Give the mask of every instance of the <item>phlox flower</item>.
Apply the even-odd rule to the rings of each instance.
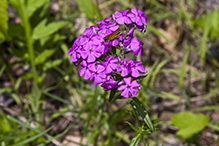
[[[140,61],[129,60],[128,63],[129,63],[131,67],[130,66],[131,70],[131,76],[135,77],[139,77],[140,75],[140,73],[146,73],[147,72],[144,67],[142,64],[141,66],[142,62]]]
[[[126,62],[126,57],[124,60],[120,61],[120,64],[117,68],[117,72],[121,72],[121,76],[125,77],[126,76],[130,73],[131,69],[129,63]]]
[[[116,79],[113,79],[111,78],[107,80],[100,86],[103,87],[104,90],[109,91],[107,90],[112,90],[116,88],[117,88],[119,81],[116,81]]]
[[[135,55],[142,54],[143,49],[142,48],[143,42],[132,36],[136,28],[142,32],[145,32],[146,28],[147,18],[144,11],[138,10],[135,7],[130,10],[117,11],[111,16],[97,22],[96,21],[97,26],[92,26],[84,30],[83,34],[76,39],[72,46],[69,50],[67,54],[71,56],[70,61],[76,65],[80,62],[81,67],[78,72],[80,76],[84,76],[84,80],[85,79],[93,80],[94,84],[102,84],[101,86],[105,90],[117,90],[122,91],[121,96],[128,98],[130,92],[133,97],[135,97],[140,87],[136,80],[132,81],[132,77],[135,78],[139,77],[141,73],[145,73],[147,72],[141,62],[132,60],[127,61],[125,54],[126,54],[132,51]],[[109,49],[112,50],[110,53]]]
[[[91,75],[90,80],[94,80],[94,84],[99,84],[103,82],[105,77],[106,77],[105,71],[105,67],[101,65],[97,65],[93,64],[90,66],[89,65],[89,70],[92,71]]]
[[[147,23],[147,17],[143,15],[146,13],[142,11],[139,9],[138,11],[136,7],[135,7],[133,8],[132,8],[130,13],[126,15],[130,18],[130,19],[138,25],[140,26],[145,25],[142,23]]]
[[[132,97],[135,97],[137,95],[138,91],[138,89],[139,89],[140,89],[140,85],[138,84],[136,80],[132,81],[131,82],[132,78],[130,77],[122,79],[124,80],[125,85],[120,85],[118,89],[120,91],[124,91],[120,94],[124,97],[127,98],[129,97],[129,93],[131,93]],[[137,88],[138,88],[137,90],[136,88]]]
[[[114,58],[113,60],[113,56],[108,56],[104,59],[107,61],[103,61],[102,64],[105,68],[106,69],[105,73],[108,74],[112,73],[115,69],[117,69],[118,66],[117,61],[118,63],[118,58]]]
[[[128,16],[127,15],[129,11],[130,10],[124,10],[120,12],[118,11],[117,11],[112,15],[114,20],[119,24],[125,24],[123,23],[129,24],[133,23],[132,22]]]
[[[138,41],[137,37],[136,37],[131,40],[130,47],[133,52],[136,56],[139,54],[141,55],[142,53],[142,49],[143,51],[142,47],[143,43],[139,40]]]
[[[89,79],[91,76],[91,71],[89,70],[89,66],[91,66],[91,64],[89,64],[84,60],[80,63],[81,65],[81,69],[79,69],[79,72],[78,70],[80,76],[83,76],[84,74],[84,79]]]
[[[85,50],[81,50],[80,53],[83,59],[86,59],[88,63],[94,62],[96,59],[96,58],[100,57],[102,52],[102,48],[99,48],[94,45],[91,43],[90,42],[89,47],[85,48],[83,49]]]

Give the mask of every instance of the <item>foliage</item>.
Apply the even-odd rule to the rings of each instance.
[[[179,113],[171,116],[171,120],[174,125],[178,128],[180,129],[177,133],[177,135],[183,138],[183,139],[187,138],[191,136],[197,132],[202,130],[206,125],[208,121],[208,117],[204,115],[199,113],[200,114],[195,115],[189,112],[182,112],[184,113]]]
[[[0,30],[0,39],[4,37],[6,38],[8,34],[7,35],[8,26],[7,22],[8,20],[7,5],[7,0],[1,0],[1,4],[0,9],[1,10],[0,17],[1,22],[0,20],[0,27],[1,25]]]
[[[162,145],[171,141],[164,141],[169,138],[168,127],[174,124],[179,130],[175,135],[179,146],[183,143],[203,145],[204,137],[208,138],[207,142],[216,143],[219,129],[217,116],[219,112],[218,104],[219,98],[219,64],[217,54],[219,52],[217,40],[219,33],[218,23],[219,11],[213,10],[207,13],[198,13],[197,6],[198,2],[192,0],[185,2],[148,0],[144,1],[112,0],[97,4],[90,0],[77,0],[73,1],[69,0],[59,1],[60,8],[58,12],[53,12],[51,6],[54,2],[47,0],[0,0],[0,77],[0,145],[72,145],[72,143],[80,145],[146,145]],[[146,34],[137,33],[138,37],[145,43],[142,57],[138,56],[135,58],[142,61],[148,71],[147,75],[138,78],[141,89],[136,97],[126,100],[115,92],[107,92],[80,77],[77,72],[78,68],[72,65],[67,55],[68,51],[77,36],[81,35],[79,29],[84,29],[85,25],[89,25],[116,11],[132,8],[134,6],[143,9],[148,18]],[[174,36],[174,33],[164,33],[170,27],[172,31],[174,24],[182,33],[174,45],[170,36]],[[188,112],[177,113],[169,117],[164,111],[178,112],[184,109]],[[70,135],[78,136],[81,141],[66,138]],[[80,18],[80,28],[76,26]],[[195,116],[191,111],[199,112]],[[83,18],[83,12],[87,19]],[[168,25],[164,24],[169,21]],[[173,128],[172,132],[176,132]]]

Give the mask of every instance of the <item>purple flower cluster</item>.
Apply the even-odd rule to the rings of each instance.
[[[76,65],[80,64],[81,68],[79,71],[79,75],[84,77],[86,79],[93,80],[94,84],[102,84],[103,90],[117,90],[122,91],[121,96],[128,98],[130,92],[132,97],[135,97],[140,87],[138,83],[135,78],[139,77],[141,73],[147,73],[141,61],[129,60],[128,62],[124,55],[132,51],[135,55],[142,54],[142,47],[143,43],[135,37],[133,37],[134,30],[137,29],[145,33],[146,28],[147,18],[142,10],[137,10],[135,7],[131,9],[131,13],[129,10],[124,10],[120,12],[116,11],[112,16],[113,17],[108,17],[100,21],[96,22],[98,26],[92,26],[84,31],[82,35],[77,38],[67,54],[71,56],[70,61]],[[123,32],[119,32],[123,28]],[[120,27],[123,25],[124,27]]]

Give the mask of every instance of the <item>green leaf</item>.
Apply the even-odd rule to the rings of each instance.
[[[178,128],[179,128],[179,132],[178,130],[177,135],[185,139],[190,137],[197,132],[202,130],[206,125],[208,121],[208,117],[204,115],[199,113],[200,114],[194,115],[193,113],[187,112],[183,112],[173,115],[171,115],[171,120],[174,125]]]
[[[47,20],[48,19],[45,19],[43,20],[34,28],[32,38],[36,40],[41,38],[44,37],[48,36],[52,34],[57,31],[65,25],[67,23],[64,21],[54,22],[50,23],[47,25],[46,26]]]
[[[188,48],[187,51],[184,57],[182,65],[180,72],[180,74],[178,84],[180,89],[182,89],[183,85],[184,77],[184,75],[186,71],[186,65],[188,58],[190,50]]]
[[[219,132],[219,126],[217,125],[215,125],[208,123],[207,126],[214,130]]]
[[[70,105],[74,107],[74,105],[70,102],[62,98],[51,94],[44,91],[42,91],[42,93],[54,99],[66,104]]]
[[[2,44],[5,40],[6,42],[4,34],[1,32],[0,33],[0,44]]]
[[[149,130],[143,130],[142,129],[141,134],[145,134],[146,135],[151,133],[151,131]]]
[[[8,20],[7,5],[7,0],[1,0],[0,3],[0,33],[1,31],[4,35],[6,39],[7,36],[8,24]]]
[[[141,133],[141,131],[140,131],[130,123],[127,121],[124,122],[128,124],[129,124],[130,127],[138,133]]]
[[[151,31],[162,37],[169,43],[171,43],[171,41],[166,37],[155,27],[151,25],[147,25],[147,33],[149,33]]]
[[[32,136],[31,135],[31,133],[30,133],[23,135],[22,133],[18,133],[21,135],[10,136],[6,135],[7,136],[0,137],[0,141],[5,141],[6,142],[11,140],[24,138]]]
[[[37,129],[32,127],[29,125],[28,124],[16,119],[16,118],[13,117],[8,115],[7,118],[8,119],[18,124],[15,125],[19,124],[23,127],[25,127],[31,130],[41,134],[43,133],[43,132]],[[42,134],[44,135],[45,135],[51,138],[52,138],[54,137],[46,133]]]
[[[123,140],[124,142],[129,143],[130,143],[130,139],[128,138],[126,138],[125,133],[124,131],[119,132],[121,131],[115,131],[116,138],[117,136],[118,138]]]
[[[50,56],[54,54],[55,50],[53,49],[49,49],[51,50],[46,50],[39,54],[35,59],[35,65],[37,65],[46,61],[46,59],[50,57]]]
[[[53,61],[50,61],[46,62],[44,66],[43,65],[43,70],[44,72],[51,68],[55,67],[61,64],[63,60],[61,59],[57,59]]]
[[[5,87],[0,90],[0,94],[4,93],[5,92],[10,93],[10,96],[15,100],[17,104],[21,104],[21,101],[18,95],[14,93],[13,92],[12,88],[10,87]]]
[[[11,54],[12,54],[20,58],[25,58],[25,53],[27,53],[27,51],[23,48],[19,49],[15,48],[9,48],[11,47],[7,48],[7,49],[10,53]]]
[[[43,75],[37,76],[37,83],[42,83],[46,76],[44,73]]]
[[[15,100],[18,105],[20,105],[22,103],[18,95],[19,94],[12,93],[11,95],[14,100]]]
[[[179,101],[180,98],[181,97],[174,94],[167,92],[158,92],[154,90],[150,90],[152,95],[161,96],[159,97],[164,97],[172,99],[178,99]]]
[[[1,68],[0,73],[0,78],[2,74],[6,68],[6,67],[5,63]]]
[[[204,100],[207,100],[208,98],[215,97],[218,95],[219,95],[219,90],[217,89],[210,89],[210,92],[204,96]]]
[[[50,116],[48,120],[49,121],[51,121],[56,118],[63,115],[63,113],[64,113],[68,111],[69,111],[70,107],[68,106],[65,107],[61,109],[59,109],[58,113],[57,111],[55,112],[51,115]]]
[[[209,36],[213,39],[216,39],[219,35],[219,10],[213,10],[215,11],[210,11],[209,13],[202,15],[196,19],[194,20],[195,24],[199,26],[202,30],[203,32],[206,31],[207,31],[207,35],[211,35]]]
[[[148,86],[150,83],[150,79],[152,78],[154,70],[156,69],[157,65],[159,62],[159,58],[157,59],[156,60],[152,67],[150,71],[147,75],[147,77],[144,81],[143,84],[144,86]]]
[[[6,117],[6,115],[0,112],[0,132],[1,134],[0,135],[3,134],[10,132],[12,129],[12,128],[9,122]]]
[[[155,80],[157,76],[157,75],[160,71],[162,67],[170,61],[170,57],[169,59],[164,60],[158,64],[152,74],[150,85],[152,88],[153,86],[154,82],[155,84]],[[151,71],[150,70],[150,72],[151,72]]]
[[[219,36],[219,10],[214,10],[216,11],[212,11],[206,14],[202,15],[196,19],[194,21],[195,24],[199,26],[202,30],[203,34],[203,36],[200,48],[200,57],[202,65],[205,63],[206,46],[207,38],[209,35],[211,39],[214,40]]]
[[[25,32],[23,27],[19,24],[11,23],[9,21],[8,25],[9,29],[8,28],[8,33],[9,37],[16,38],[17,38],[23,41],[24,39],[25,41]]]
[[[142,135],[140,134],[136,134],[132,139],[129,145],[130,146],[138,146],[139,143],[142,138]]]
[[[155,131],[154,127],[148,114],[142,103],[137,99],[139,98],[134,97],[129,99],[131,100],[129,101],[133,108],[133,109],[137,110],[137,111],[141,117],[142,117],[146,124],[152,132]]]
[[[153,120],[152,121],[152,122],[154,125],[164,120],[159,119],[155,119]]]
[[[68,58],[70,58],[67,54],[69,49],[67,45],[64,43],[62,43],[61,46],[62,52],[63,50],[64,58],[69,60],[70,62],[70,59]]]
[[[10,87],[3,87],[5,88],[1,88],[0,93],[1,94],[5,92],[12,93],[12,88]]]
[[[80,11],[84,12],[88,18],[88,19],[94,23],[96,22],[94,21],[98,21],[102,19],[103,18],[97,6],[95,6],[93,2],[90,0],[75,0],[77,4],[79,7]]]
[[[22,146],[28,143],[29,143],[34,140],[40,137],[45,134],[53,128],[51,127],[46,130],[38,134],[27,139],[17,143],[13,145],[10,146],[17,146],[22,145]]]
[[[46,4],[47,2],[48,4],[49,0],[28,0],[27,3],[26,13],[27,13],[29,19],[35,11]]]
[[[219,106],[217,105],[214,105],[210,106],[205,106],[193,109],[190,110],[198,112],[197,111],[199,112],[202,111],[206,111],[215,110],[219,111]]]

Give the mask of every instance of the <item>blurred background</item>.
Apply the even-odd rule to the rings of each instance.
[[[219,145],[219,30],[219,0],[183,0],[179,1],[173,0],[36,0],[1,0],[0,5],[2,12],[0,16],[0,113],[0,146],[15,145],[62,145],[71,146],[86,145],[127,146],[136,132],[124,121],[128,121],[134,125],[137,124],[129,114],[130,106],[127,99],[118,99],[108,104],[110,93],[103,90],[100,86],[95,86],[90,80],[85,80],[78,75],[78,67],[69,61],[70,57],[66,54],[76,38],[81,35],[86,28],[92,26],[97,21],[110,16],[115,12],[135,7],[144,11],[147,17],[147,28],[146,33],[135,32],[136,36],[143,42],[143,55],[136,58],[144,63],[143,64],[148,72],[148,76],[140,81],[141,89],[136,97],[143,103],[152,119],[159,119],[164,120],[157,125],[158,131],[145,136],[146,143],[152,146],[162,145],[169,146],[190,145],[215,146]],[[184,116],[175,121],[173,116],[186,111],[193,114]],[[200,115],[205,116],[205,120],[199,119]],[[206,123],[196,129],[200,123]],[[181,121],[184,126],[179,127]],[[179,129],[184,131],[179,134]],[[144,145],[141,141],[139,145]]]

